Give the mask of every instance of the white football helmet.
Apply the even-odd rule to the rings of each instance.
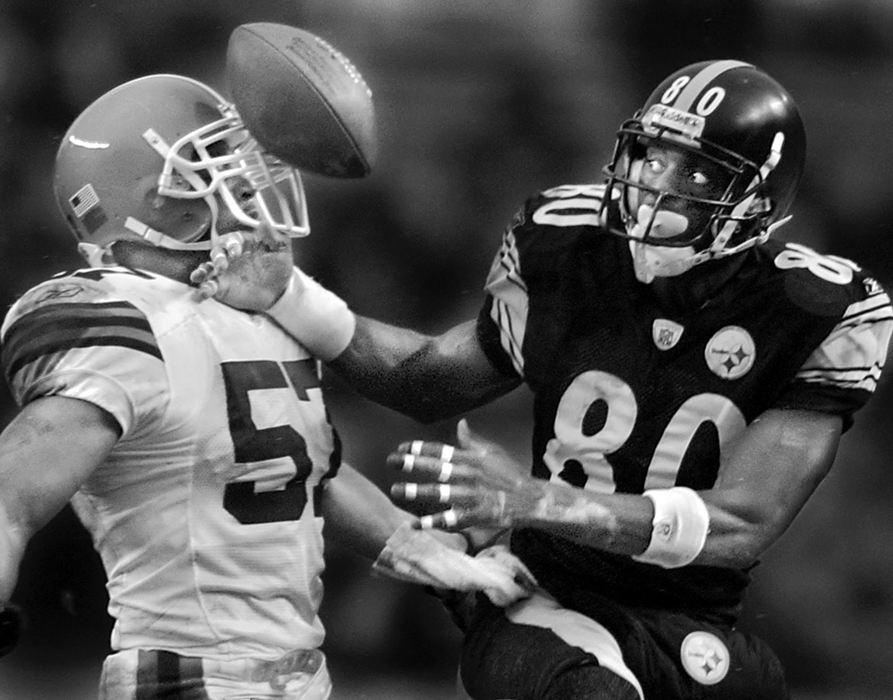
[[[79,250],[95,265],[100,259],[100,252],[116,240],[143,240],[159,247],[180,250],[211,250],[221,235],[236,229],[254,229],[263,221],[292,238],[309,234],[306,201],[299,171],[266,152],[248,132],[234,106],[207,85],[180,75],[159,74],[142,77],[118,86],[97,99],[77,117],[64,136],[56,157],[54,188],[59,208],[80,243]],[[221,217],[221,203],[232,216]],[[220,230],[221,218],[227,219],[226,230]]]

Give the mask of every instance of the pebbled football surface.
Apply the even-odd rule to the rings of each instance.
[[[360,73],[345,56],[322,38],[302,29],[276,23],[251,23],[238,26],[230,35],[227,51],[226,74],[232,98],[247,128],[268,151],[299,169],[337,178],[357,178],[369,175],[377,153],[375,116],[371,91]]]

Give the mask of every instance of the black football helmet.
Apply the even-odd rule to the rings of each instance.
[[[711,60],[689,65],[671,74],[657,86],[634,117],[620,126],[611,163],[605,167],[609,196],[605,196],[600,220],[608,223],[607,206],[618,199],[624,228],[608,227],[611,232],[631,239],[634,228],[636,241],[647,246],[686,248],[693,253],[681,264],[666,265],[663,275],[678,275],[700,262],[735,254],[765,240],[783,222],[796,192],[804,168],[805,134],[798,110],[789,93],[765,72],[748,63],[735,60]],[[689,151],[729,176],[721,198],[708,199],[652,190],[640,182],[632,166],[651,144],[671,146]],[[649,234],[663,204],[668,210],[672,200],[682,200],[706,214],[699,224],[677,236],[661,237]],[[645,220],[637,205],[643,191],[650,191],[657,204],[646,209]]]

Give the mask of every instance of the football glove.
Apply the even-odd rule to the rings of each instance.
[[[438,589],[458,591],[482,591],[495,604],[502,607],[529,596],[537,584],[534,577],[523,563],[502,546],[490,547],[473,557],[447,546],[426,531],[413,528],[409,523],[404,523],[391,536],[373,565],[373,571],[389,577]]]

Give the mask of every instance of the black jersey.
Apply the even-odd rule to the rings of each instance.
[[[533,475],[604,493],[641,493],[647,489],[681,486],[709,490],[716,480],[722,450],[766,409],[799,408],[840,414],[848,428],[853,412],[866,401],[878,383],[893,322],[889,298],[876,282],[848,260],[819,254],[807,247],[770,241],[750,249],[739,273],[701,308],[684,316],[668,315],[656,303],[649,287],[636,281],[627,241],[602,229],[598,222],[602,185],[560,186],[531,198],[505,234],[485,287],[489,294],[478,320],[478,334],[492,362],[505,371],[521,375],[534,393]],[[571,607],[585,607],[585,590],[611,595],[634,605],[736,610],[747,581],[746,572],[716,567],[691,566],[668,570],[590,548],[532,529],[520,529],[513,534],[513,546],[547,588]]]

